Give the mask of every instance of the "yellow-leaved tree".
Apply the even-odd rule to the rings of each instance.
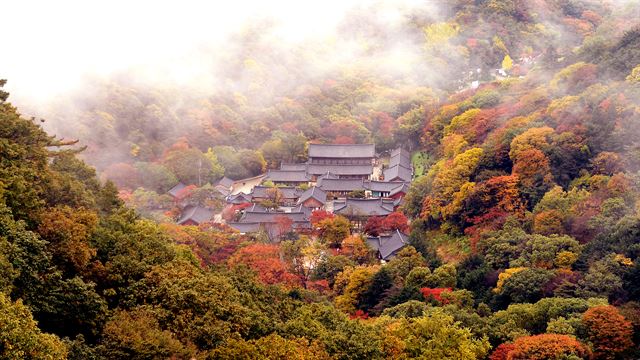
[[[508,71],[512,69],[513,65],[513,61],[511,57],[507,54],[504,58],[501,65],[503,70]]]

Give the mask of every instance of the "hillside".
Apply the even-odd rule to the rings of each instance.
[[[53,101],[43,108],[25,104],[26,112],[45,117],[42,121],[24,116],[0,85],[0,359],[555,359],[635,359],[640,357],[640,28],[638,3],[588,0],[437,1],[405,9],[393,26],[375,14],[376,7],[362,6],[343,20],[333,43],[344,47],[308,42],[293,48],[273,42],[267,25],[260,23],[233,36],[233,43],[210,70],[217,86],[183,86],[146,83],[132,74],[89,80],[84,91]],[[373,172],[363,178],[327,174],[322,180],[306,178],[289,187],[269,177],[268,170],[300,167],[340,158],[326,149],[337,146],[309,144],[361,144],[367,155],[341,154],[344,168],[363,163]],[[372,173],[401,158],[410,168],[411,184],[376,178]],[[232,227],[251,212],[277,216],[271,227],[241,233]],[[180,214],[196,206],[209,209],[209,220],[178,226]],[[227,196],[234,180],[265,175],[244,186],[252,191],[239,197]],[[367,214],[339,210],[369,201],[387,212]],[[321,183],[359,183],[363,188],[328,191]],[[297,228],[284,214],[304,215],[305,227]],[[401,48],[400,62],[385,62]],[[390,186],[399,186],[402,195],[393,198]],[[300,203],[311,198],[313,205],[306,211]],[[358,56],[337,57],[348,49]]]
[[[123,164],[139,167],[146,162],[163,163],[168,149],[178,142],[206,153],[211,147],[226,175],[235,179],[257,175],[265,166],[276,168],[281,161],[290,162],[304,157],[304,142],[355,143],[376,142],[378,151],[383,152],[402,144],[417,147],[423,122],[448,96],[448,92],[469,87],[473,81],[487,82],[495,79],[505,57],[511,59],[510,77],[518,77],[537,67],[547,76],[577,61],[603,62],[606,75],[628,75],[637,56],[629,46],[612,59],[607,47],[636,25],[633,9],[594,1],[547,0],[531,2],[515,1],[488,1],[475,4],[469,1],[437,2],[400,11],[398,20],[387,24],[372,6],[346,15],[331,44],[311,42],[290,47],[272,41],[271,27],[260,22],[232,37],[223,54],[201,54],[213,64],[206,70],[214,76],[211,84],[177,85],[172,83],[150,84],[134,72],[87,80],[84,91],[70,94],[32,112],[46,120],[44,128],[63,137],[81,140],[88,148],[83,156],[100,171],[113,178],[120,187],[135,189],[140,183],[129,184],[136,172],[121,180]],[[241,153],[250,159],[243,163],[229,152]]]

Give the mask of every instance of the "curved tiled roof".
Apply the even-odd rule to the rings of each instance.
[[[270,223],[264,224],[266,223],[250,222],[231,222],[226,224],[241,233],[253,233],[257,232],[261,230],[266,231],[269,237],[273,239],[281,235],[282,229]],[[306,222],[295,222],[292,224],[292,228],[297,230],[308,229],[310,228],[310,223]]]
[[[237,230],[241,233],[247,233],[256,232],[260,230],[261,223],[252,223],[232,222],[228,222],[227,225],[236,230]]]
[[[242,192],[239,193],[234,195],[230,195],[227,199],[227,203],[238,204],[247,203],[251,202],[252,198],[251,194],[246,194]]]
[[[297,199],[300,195],[301,191],[294,187],[276,187],[276,188],[264,186],[255,186],[252,191],[251,196],[257,198],[266,198],[270,197],[269,190],[274,189],[278,189],[284,199]]]
[[[172,196],[175,197],[177,196],[179,192],[187,187],[186,185],[181,182],[180,182],[177,184],[169,190],[168,191],[167,193]]]
[[[324,204],[326,201],[327,196],[325,191],[324,191],[320,188],[313,186],[300,195],[300,197],[298,201],[298,205],[312,198],[315,199]]]
[[[400,147],[391,151],[390,156],[392,158],[398,156],[402,156],[410,159],[410,155],[409,151],[408,151],[402,147]]]
[[[391,259],[396,253],[406,246],[408,240],[407,236],[398,230],[388,235],[367,238],[368,245],[379,252],[381,258],[386,261]]]
[[[410,158],[403,155],[396,155],[398,156],[391,157],[389,162],[389,166],[390,168],[396,166],[403,166],[407,168],[411,168],[412,166],[411,160]]]
[[[409,184],[405,183],[401,183],[403,184],[391,190],[389,196],[393,196],[399,193],[402,193],[407,194],[409,188]]]
[[[231,179],[225,176],[226,177],[224,177],[218,181],[217,185],[220,185],[229,188],[234,184],[234,180]]]
[[[266,176],[265,180],[270,180],[274,182],[308,182],[309,178],[305,170],[269,170]]]
[[[412,181],[412,169],[406,167],[402,165],[397,165],[384,170],[384,176],[385,180],[390,181],[397,180],[408,181]]]
[[[365,190],[364,180],[360,179],[328,179],[323,178],[322,180],[318,182],[318,186],[324,191],[329,192],[348,192],[356,190]]]
[[[365,187],[370,190],[372,191],[385,192],[390,192],[399,187],[406,184],[405,182],[399,181],[388,182],[380,181],[367,181],[369,182],[365,182]]]
[[[308,164],[302,163],[282,163],[280,167],[280,170],[289,171],[306,171],[306,165]]]
[[[375,146],[372,144],[309,144],[308,149],[308,155],[311,159],[313,157],[336,158],[371,158],[375,157]]]
[[[307,164],[307,172],[312,175],[323,175],[329,173],[336,175],[371,175],[373,172],[373,167],[371,164],[365,165],[340,165],[318,164]]]
[[[198,224],[210,221],[215,213],[211,210],[203,207],[197,206],[188,206],[183,212],[181,217],[177,223],[181,225],[190,220]]]
[[[373,216],[375,215],[382,216],[386,216],[394,211],[394,205],[393,200],[387,200],[380,198],[361,199],[347,198],[348,199],[334,201],[334,213],[345,215]]]
[[[289,212],[291,213],[271,211],[267,212],[257,212],[247,211],[241,219],[240,222],[247,223],[276,223],[279,216],[280,217],[285,217],[295,222],[303,222],[307,221],[305,212]]]

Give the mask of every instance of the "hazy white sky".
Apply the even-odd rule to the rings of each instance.
[[[2,7],[2,23],[8,37],[3,41],[3,53],[0,57],[0,77],[9,79],[7,87],[13,94],[14,99],[28,97],[32,100],[45,100],[50,96],[72,89],[84,75],[104,75],[120,70],[134,68],[180,81],[188,81],[190,76],[197,76],[198,60],[198,47],[218,46],[228,34],[239,31],[250,22],[258,19],[271,18],[278,24],[276,32],[277,40],[295,42],[328,37],[347,11],[355,6],[367,6],[374,3],[386,17],[398,16],[398,6],[415,5],[426,1],[401,1],[329,0],[317,1],[283,0],[266,1],[253,0],[213,1],[184,0],[180,1],[137,0],[88,1],[56,0],[19,0],[6,2]]]

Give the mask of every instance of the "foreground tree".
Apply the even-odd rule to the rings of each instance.
[[[363,228],[364,233],[365,233],[371,236],[377,236],[382,232],[384,231],[384,220],[382,217],[378,216],[373,216],[368,219]]]
[[[150,311],[142,308],[131,311],[120,311],[106,324],[103,337],[101,354],[107,359],[125,359],[138,358],[142,359],[165,358],[189,358],[194,356],[195,352],[193,346],[187,347],[180,343],[170,331],[162,330],[155,315]]]
[[[54,257],[54,261],[58,262],[65,270],[82,272],[87,266],[91,258],[96,255],[96,250],[91,247],[89,243],[89,237],[95,229],[98,219],[95,213],[82,209],[73,209],[66,206],[49,209],[43,216],[38,231],[43,238],[49,242],[48,246]]]
[[[589,340],[593,343],[594,353],[598,359],[614,359],[633,345],[632,337],[633,331],[633,325],[621,315],[617,308],[610,306],[597,306],[588,310],[583,314],[582,321],[587,329]]]
[[[49,176],[47,165],[49,153],[47,149],[54,141],[52,137],[48,136],[42,129],[33,122],[21,118],[14,107],[10,104],[5,102],[6,96],[1,96],[0,102],[0,193],[7,207],[11,209],[16,219],[30,219],[42,205],[42,199]],[[0,82],[0,89],[4,83]]]
[[[472,360],[484,358],[490,349],[489,341],[485,338],[479,339],[474,337],[469,329],[460,327],[451,316],[438,309],[429,311],[425,316],[414,319],[404,319],[400,321],[400,325],[392,333],[405,341],[405,352],[410,358]]]
[[[351,226],[349,220],[341,216],[334,216],[336,217],[323,219],[317,224],[319,231],[321,240],[330,247],[337,248],[341,245],[342,241],[349,235]]]
[[[358,266],[345,268],[336,278],[334,289],[338,295],[335,300],[336,307],[343,311],[351,314],[355,313],[359,304],[363,303],[364,297],[374,280],[374,277],[379,270],[379,266]]]
[[[225,360],[229,360],[244,359],[248,360],[255,359],[274,360],[283,359],[306,360],[328,360],[332,358],[329,355],[318,342],[311,342],[303,338],[284,338],[276,334],[271,335],[255,340],[248,341],[240,340],[230,340],[225,346],[218,348],[211,352],[210,358]]]
[[[374,258],[372,250],[368,246],[363,238],[359,235],[351,235],[346,238],[342,241],[341,246],[342,254],[346,256],[357,263],[363,264],[371,262]]]
[[[389,231],[393,231],[398,230],[405,233],[409,230],[408,220],[405,215],[400,212],[394,212],[384,218],[383,222],[383,229]]]
[[[245,265],[256,272],[259,276],[260,280],[266,284],[284,284],[290,286],[299,286],[301,281],[299,277],[289,271],[287,265],[281,258],[280,250],[278,246],[273,244],[256,244],[249,245],[238,250],[228,261],[231,266],[237,266],[241,264]]]
[[[513,349],[507,353],[506,359],[511,360],[537,360],[560,359],[589,359],[591,356],[590,350],[583,344],[572,336],[553,334],[543,334],[539,335],[519,337],[513,344]]]
[[[0,358],[14,360],[23,359],[48,360],[67,359],[67,349],[61,340],[54,335],[46,334],[42,333],[38,327],[27,307],[23,305],[21,301],[13,302],[4,294],[0,291]]]

